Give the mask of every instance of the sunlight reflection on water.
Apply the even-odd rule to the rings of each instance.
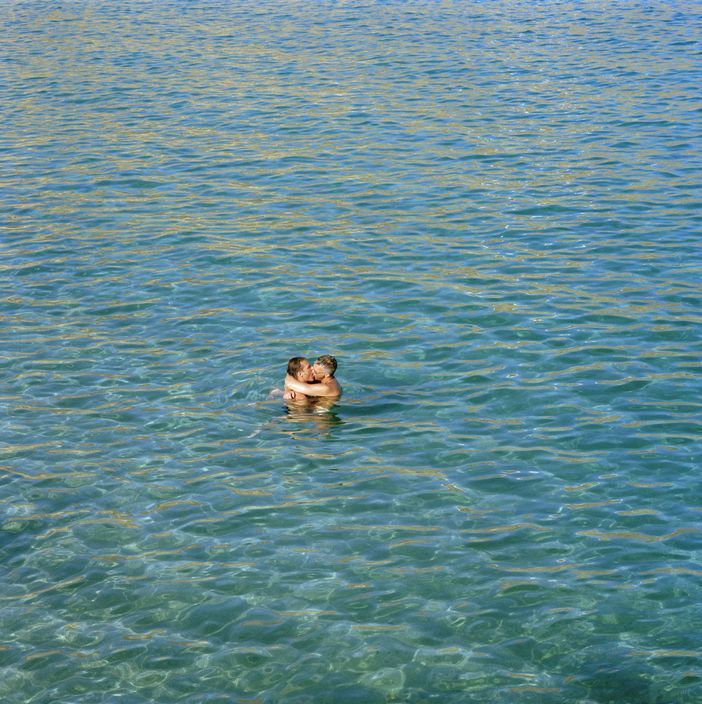
[[[700,8],[684,2],[668,7],[562,5],[346,3],[336,6],[162,2],[152,5],[96,2],[86,6],[10,3],[1,10],[4,123],[0,312],[3,325],[0,461],[0,526],[2,533],[0,693],[7,702],[130,701],[390,702],[691,702],[701,698],[699,591],[700,312],[698,67],[691,49],[699,39]],[[268,392],[280,384],[289,356],[336,354],[345,396],[326,412],[287,408]]]

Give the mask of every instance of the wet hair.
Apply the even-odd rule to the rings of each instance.
[[[323,355],[318,357],[315,363],[323,367],[329,376],[333,377],[337,368],[337,362],[336,358],[330,355]]]
[[[292,357],[288,362],[287,373],[292,376],[296,378],[302,367],[302,363],[309,360],[304,357]]]

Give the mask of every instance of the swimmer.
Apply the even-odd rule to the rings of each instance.
[[[321,355],[310,368],[312,379],[308,380],[301,378],[307,374],[305,363],[309,368],[309,362],[304,358],[294,358],[289,361],[288,372],[285,379],[285,399],[298,400],[300,396],[304,396],[306,400],[313,398],[338,399],[341,395],[342,389],[335,377],[335,373],[337,369],[337,361],[332,355]],[[303,360],[294,366],[291,373],[291,363],[295,360]],[[295,369],[299,369],[302,364],[302,370],[295,374]]]
[[[292,388],[291,384],[301,384],[305,386],[314,383],[315,379],[313,369],[306,357],[294,357],[289,360],[285,379],[283,399],[287,401],[293,401],[299,404],[305,404],[308,400],[307,396],[301,392],[297,392]]]

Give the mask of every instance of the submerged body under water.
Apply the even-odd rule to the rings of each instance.
[[[700,4],[580,3],[238,3],[161,1],[153,3],[6,3],[0,10],[3,121],[0,316],[3,329],[0,455],[0,699],[8,704],[189,702],[352,703],[690,704],[702,700],[700,421],[702,415],[700,249]],[[288,357],[335,354],[345,395],[330,408],[288,406],[267,392],[281,381]]]

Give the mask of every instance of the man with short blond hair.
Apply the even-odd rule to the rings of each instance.
[[[326,377],[333,378],[337,368],[337,362],[336,358],[330,355],[320,355],[313,365],[313,369],[316,379],[320,380]]]

